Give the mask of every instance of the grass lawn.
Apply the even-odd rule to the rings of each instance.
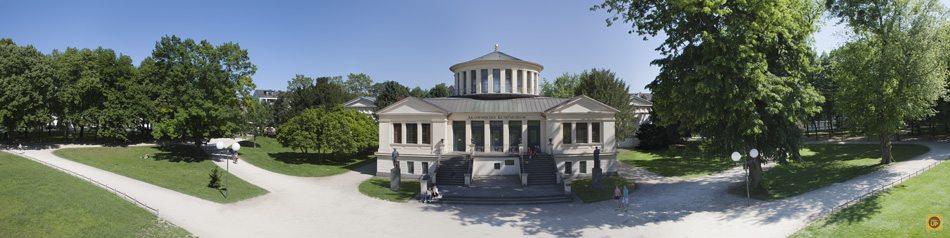
[[[805,145],[801,152],[804,162],[794,162],[784,165],[778,165],[764,172],[764,185],[769,194],[753,194],[753,198],[764,200],[773,200],[786,198],[801,194],[837,183],[847,181],[856,177],[873,172],[886,166],[880,164],[880,147],[876,144],[852,144],[848,145],[826,144]],[[921,155],[929,151],[928,147],[922,145],[906,144],[893,144],[892,151],[895,160],[899,162]],[[746,196],[746,187],[742,185],[731,190],[732,193]]]
[[[390,190],[390,185],[391,183],[389,179],[377,178],[371,178],[359,184],[359,191],[368,196],[384,200],[406,203],[413,198],[419,193],[421,184],[417,181],[401,181],[399,191],[394,191]]]
[[[637,186],[634,182],[629,181],[622,177],[615,176],[613,177],[605,177],[603,181],[603,190],[592,190],[592,180],[575,180],[571,182],[571,188],[574,193],[586,203],[599,202],[599,201],[612,200],[615,186],[619,186],[622,191],[623,186],[627,186],[630,193],[637,190]]]
[[[945,237],[950,236],[949,228],[945,223],[942,230],[926,230],[927,220],[927,215],[941,215],[943,224],[950,220],[950,208],[946,199],[950,196],[950,180],[946,179],[950,169],[950,163],[943,163],[931,169],[884,192],[878,194],[846,209],[837,212],[802,229],[789,237]]]
[[[288,147],[284,147],[279,144],[275,138],[269,137],[259,137],[256,142],[258,147],[254,148],[254,139],[239,142],[241,146],[239,153],[241,159],[258,167],[274,172],[288,175],[306,177],[320,177],[336,175],[351,171],[371,163],[375,162],[375,155],[352,155],[348,156],[328,155],[322,155],[322,159],[318,157],[317,153],[304,153],[296,151]]]
[[[645,150],[625,149],[619,149],[618,160],[633,165],[637,166],[667,177],[682,177],[686,178],[703,176],[720,172],[735,166],[733,162],[726,157],[717,157],[705,154],[700,149],[704,146],[698,141],[690,141],[687,146],[680,149]]]
[[[98,168],[155,185],[207,200],[222,203],[231,203],[265,194],[267,191],[245,181],[234,175],[230,175],[229,185],[231,189],[233,197],[225,199],[225,191],[208,187],[209,175],[213,168],[219,168],[203,154],[197,159],[193,158],[195,148],[191,145],[162,145],[160,146],[101,147],[95,148],[71,148],[57,150],[53,152],[57,156]],[[141,159],[148,152],[154,159]]]
[[[0,237],[179,237],[192,236],[189,232],[172,224],[161,221],[153,214],[101,188],[75,177],[24,158],[0,152]]]

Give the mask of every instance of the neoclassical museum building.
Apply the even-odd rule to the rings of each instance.
[[[449,68],[454,77],[453,96],[445,98],[405,98],[377,111],[379,126],[379,148],[377,152],[377,176],[387,177],[393,167],[392,156],[394,150],[398,151],[397,159],[403,179],[412,179],[427,175],[440,185],[467,185],[474,178],[489,176],[519,176],[525,185],[560,183],[563,178],[590,177],[594,166],[594,151],[598,147],[603,170],[606,175],[617,174],[617,142],[614,135],[616,109],[585,96],[569,98],[540,97],[539,86],[542,65],[519,59],[498,51],[496,46],[495,51],[469,61],[456,64]]]

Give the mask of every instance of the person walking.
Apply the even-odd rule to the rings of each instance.
[[[617,206],[617,208],[615,208],[615,211],[619,210],[621,205],[620,206],[620,202],[621,190],[619,189],[619,185],[617,186],[615,186],[614,194],[613,198]]]
[[[624,187],[622,191],[622,198],[621,203],[623,207],[623,211],[625,212],[628,210],[629,206],[629,191],[626,185]]]

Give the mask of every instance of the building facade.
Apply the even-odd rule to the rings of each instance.
[[[543,67],[539,64],[521,60],[496,50],[484,56],[451,66],[455,81],[453,97],[423,99],[408,97],[378,111],[380,136],[377,157],[377,176],[388,176],[393,166],[392,153],[395,149],[399,154],[397,159],[403,178],[415,178],[429,174],[441,173],[446,160],[456,159],[468,163],[467,176],[515,176],[525,174],[525,160],[544,158],[555,161],[551,173],[561,177],[589,177],[593,170],[594,150],[598,148],[604,174],[617,174],[617,151],[614,133],[616,109],[585,96],[570,98],[539,97],[539,74]]]
[[[274,90],[256,90],[253,94],[253,96],[259,100],[261,102],[272,103],[277,100],[278,95],[283,92],[275,90]]]
[[[375,102],[375,98],[371,97],[358,97],[353,99],[342,104],[345,110],[355,110],[365,114],[371,117],[376,110]]]

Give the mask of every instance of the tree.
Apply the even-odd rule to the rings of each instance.
[[[351,110],[343,110],[342,104],[329,108],[306,109],[299,115],[291,119],[278,129],[278,142],[285,146],[308,153],[312,150],[320,154],[330,153],[349,154],[363,151],[367,148],[378,145],[378,124],[364,114]]]
[[[373,82],[370,77],[362,73],[358,74],[351,74],[353,73],[347,75],[347,79],[345,83],[346,91],[354,97],[359,97],[376,96],[371,93],[372,84]]]
[[[436,85],[431,89],[429,91],[429,97],[434,98],[450,97],[451,93],[449,87],[447,87],[445,83],[441,83]]]
[[[839,86],[837,106],[851,127],[863,129],[865,133],[877,136],[881,147],[883,165],[893,162],[890,139],[906,121],[920,119],[935,114],[933,109],[938,98],[947,94],[947,68],[941,57],[946,53],[947,30],[946,13],[936,0],[882,0],[864,1],[841,0],[827,2],[829,9],[854,31],[853,40],[835,51],[838,62],[836,82]]]
[[[543,92],[543,96],[548,97],[569,98],[574,96],[575,88],[578,83],[579,83],[581,75],[577,74],[570,74],[565,72],[561,76],[557,77],[553,83],[551,83],[544,79],[541,85],[541,91]]]
[[[387,81],[377,85],[379,93],[375,101],[375,103],[377,110],[382,110],[382,109],[399,100],[410,95],[409,89],[397,82],[393,81]]]
[[[163,37],[157,44],[151,55],[161,75],[155,83],[164,88],[158,98],[160,115],[152,134],[156,137],[167,136],[175,139],[189,135],[194,142],[196,154],[201,153],[201,146],[203,138],[230,136],[238,132],[246,122],[241,114],[239,95],[247,99],[254,88],[251,77],[256,72],[256,66],[251,63],[245,50],[241,49],[238,44],[229,42],[216,47],[207,41],[196,42],[191,39],[183,40],[174,35]]]
[[[583,72],[579,77],[579,81],[574,89],[574,95],[585,95],[620,111],[615,114],[615,136],[618,142],[634,136],[637,128],[636,119],[633,113],[634,108],[630,100],[629,87],[620,79],[616,77],[614,73],[606,69],[591,69],[593,70]]]
[[[52,90],[54,70],[51,66],[50,58],[44,55],[31,45],[23,46],[17,46],[10,38],[2,38],[0,42],[0,89],[0,122],[4,127],[4,132],[9,139],[10,132],[21,128],[25,129],[39,127],[52,121],[46,104],[51,100],[48,93]]]
[[[290,117],[296,116],[305,109],[321,107],[326,108],[341,104],[350,98],[339,78],[335,77],[320,77],[315,79],[301,75],[296,75],[295,78],[288,82],[288,92],[283,94],[288,94],[289,101],[291,108],[290,113]]]
[[[429,92],[426,90],[420,88],[422,87],[417,86],[410,91],[410,96],[416,97],[419,98],[428,98],[429,96]]]
[[[695,1],[608,0],[590,10],[604,9],[616,15],[607,19],[608,26],[619,20],[632,25],[631,33],[654,36],[661,32],[668,36],[657,49],[664,56],[650,63],[660,67],[660,74],[647,86],[653,93],[654,108],[662,126],[678,123],[685,129],[709,138],[712,151],[725,156],[734,151],[742,151],[746,156],[753,147],[761,151],[761,160],[744,156],[750,163],[751,186],[758,192],[764,190],[761,164],[762,160],[777,160],[798,159],[802,138],[802,131],[798,125],[805,117],[821,110],[817,105],[822,99],[813,88],[801,79],[809,66],[813,54],[809,44],[820,10],[814,2],[807,0]]]
[[[269,103],[263,103],[259,100],[253,100],[253,97],[248,103],[248,109],[245,115],[247,118],[246,120],[252,125],[252,129],[254,134],[254,147],[257,148],[256,138],[265,135],[265,128],[273,125],[273,121],[274,113],[271,111],[274,106]]]

